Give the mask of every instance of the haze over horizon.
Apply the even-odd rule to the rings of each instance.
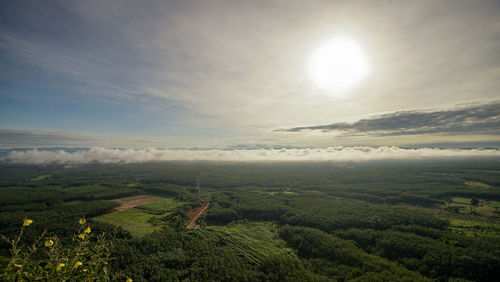
[[[22,1],[2,1],[0,10],[0,148],[80,147],[129,148],[274,148],[329,148],[341,146],[393,147],[500,148],[500,1],[135,1]],[[329,65],[328,60],[341,60],[352,69]]]

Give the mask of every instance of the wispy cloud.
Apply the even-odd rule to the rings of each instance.
[[[116,164],[139,163],[157,161],[195,160],[218,161],[329,161],[333,162],[410,159],[445,158],[476,157],[500,157],[500,151],[491,149],[487,150],[473,149],[469,150],[457,149],[432,149],[428,148],[414,149],[405,149],[397,147],[333,147],[322,149],[305,148],[301,149],[266,149],[244,150],[161,150],[152,148],[146,149],[108,149],[95,147],[87,150],[71,152],[62,150],[53,151],[45,150],[12,151],[0,160],[4,162],[23,164],[88,164],[95,163]]]
[[[498,6],[491,2],[478,4],[472,1],[395,1],[375,4],[371,1],[174,1],[109,1],[58,1],[41,4],[18,1],[6,4],[4,19],[0,25],[0,47],[16,64],[0,64],[9,81],[19,86],[27,85],[26,71],[18,69],[18,64],[27,64],[30,70],[42,73],[40,88],[55,85],[65,93],[70,101],[88,100],[95,102],[133,104],[139,112],[155,111],[163,115],[153,122],[165,127],[165,120],[205,127],[220,135],[220,129],[240,130],[245,133],[265,135],[271,129],[282,125],[291,126],[299,123],[320,124],[326,121],[406,108],[477,100],[484,101],[498,96],[500,57],[498,53],[499,18]],[[342,99],[337,99],[336,94],[316,87],[308,77],[307,66],[311,53],[326,40],[339,35],[351,37],[366,51],[372,74]],[[23,97],[30,95],[14,89],[1,89],[6,96]],[[139,128],[131,128],[129,132],[137,132]],[[172,110],[174,104],[181,113]]]
[[[228,140],[223,140],[215,138],[204,142],[200,142],[194,138],[165,137],[151,136],[132,136],[98,135],[70,131],[22,130],[4,129],[0,129],[0,149],[31,148],[76,148],[102,147],[107,148],[160,148],[164,149],[171,148],[191,148],[195,147],[212,148],[238,148],[242,149],[255,148],[262,148],[285,147],[290,146],[288,143],[265,140],[265,143],[248,142],[245,137],[239,138],[232,138]]]
[[[74,132],[62,131],[51,131],[29,130],[18,130],[0,129],[0,148],[22,148],[51,147],[82,147],[97,146],[107,139],[111,142],[116,141],[116,140],[111,141],[109,138],[94,136],[88,136]]]
[[[350,123],[344,122],[340,122],[324,125],[296,127],[285,129],[278,129],[275,131],[286,131],[290,132],[311,131],[338,132],[344,135],[362,134],[381,135],[410,135],[436,133],[463,134],[485,134],[496,135],[500,134],[500,102],[460,107],[450,110],[430,111],[401,111],[380,115],[373,116]]]

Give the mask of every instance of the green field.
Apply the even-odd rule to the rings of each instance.
[[[47,179],[51,176],[49,175],[42,175],[29,179],[32,181],[39,181]]]
[[[132,209],[126,210],[119,212],[106,215],[97,218],[97,220],[119,226],[127,230],[135,237],[141,237],[150,233],[154,231],[158,227],[155,227],[148,221],[155,216],[143,210],[134,208]]]
[[[194,231],[204,239],[210,240],[214,242],[219,246],[230,248],[234,250],[248,261],[257,264],[261,262],[270,255],[289,254],[293,254],[292,250],[286,247],[286,243],[278,236],[277,232],[278,228],[273,223],[267,222],[247,222],[243,223],[230,224],[225,226],[210,226]]]
[[[450,219],[451,227],[454,231],[463,233],[467,236],[480,237],[480,236],[485,237],[497,237],[500,232],[500,224],[483,223],[483,222],[468,220],[454,219]]]
[[[471,199],[473,198],[457,197],[453,197],[452,199],[453,203],[468,205],[471,205]],[[500,201],[489,200],[487,206],[487,207],[500,208]],[[484,199],[479,199],[480,202],[485,201]]]
[[[470,205],[471,203],[471,198],[457,197],[453,197],[452,199],[453,203],[464,204]]]
[[[167,199],[160,201],[142,205],[135,207],[136,209],[140,209],[148,212],[154,214],[158,214],[165,215],[171,212],[185,204],[184,202],[178,201],[172,198],[167,198]]]
[[[464,183],[468,186],[480,188],[490,188],[491,186],[487,184],[481,182],[475,181],[467,181]]]
[[[271,191],[269,192],[263,192],[263,193],[271,195],[281,195],[279,194],[288,195],[295,195],[299,194],[298,192],[288,191]]]
[[[141,237],[150,233],[156,230],[160,230],[161,226],[153,223],[154,219],[158,219],[166,215],[185,204],[185,203],[168,198],[164,200],[139,206],[131,209],[109,214],[96,218],[99,221],[109,223],[118,226],[120,226],[130,232],[135,237]]]

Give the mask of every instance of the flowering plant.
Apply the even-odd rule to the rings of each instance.
[[[84,218],[79,220],[80,226],[79,232],[75,234],[70,245],[66,246],[62,246],[59,239],[55,236],[49,237],[45,236],[45,231],[29,246],[20,246],[19,242],[22,236],[24,229],[35,223],[30,219],[24,219],[19,233],[16,239],[10,239],[2,235],[1,238],[11,245],[11,257],[5,269],[3,274],[0,274],[0,280],[5,281],[33,281],[37,280],[52,281],[108,281],[111,279],[109,274],[108,265],[110,258],[110,251],[111,243],[104,239],[104,234],[93,237],[91,229]]]

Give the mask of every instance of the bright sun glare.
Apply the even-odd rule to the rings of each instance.
[[[363,52],[357,43],[351,40],[343,38],[337,38],[327,42],[313,54],[310,64],[310,74],[317,85],[325,89],[344,90],[353,86],[367,75],[368,71],[367,63]]]

